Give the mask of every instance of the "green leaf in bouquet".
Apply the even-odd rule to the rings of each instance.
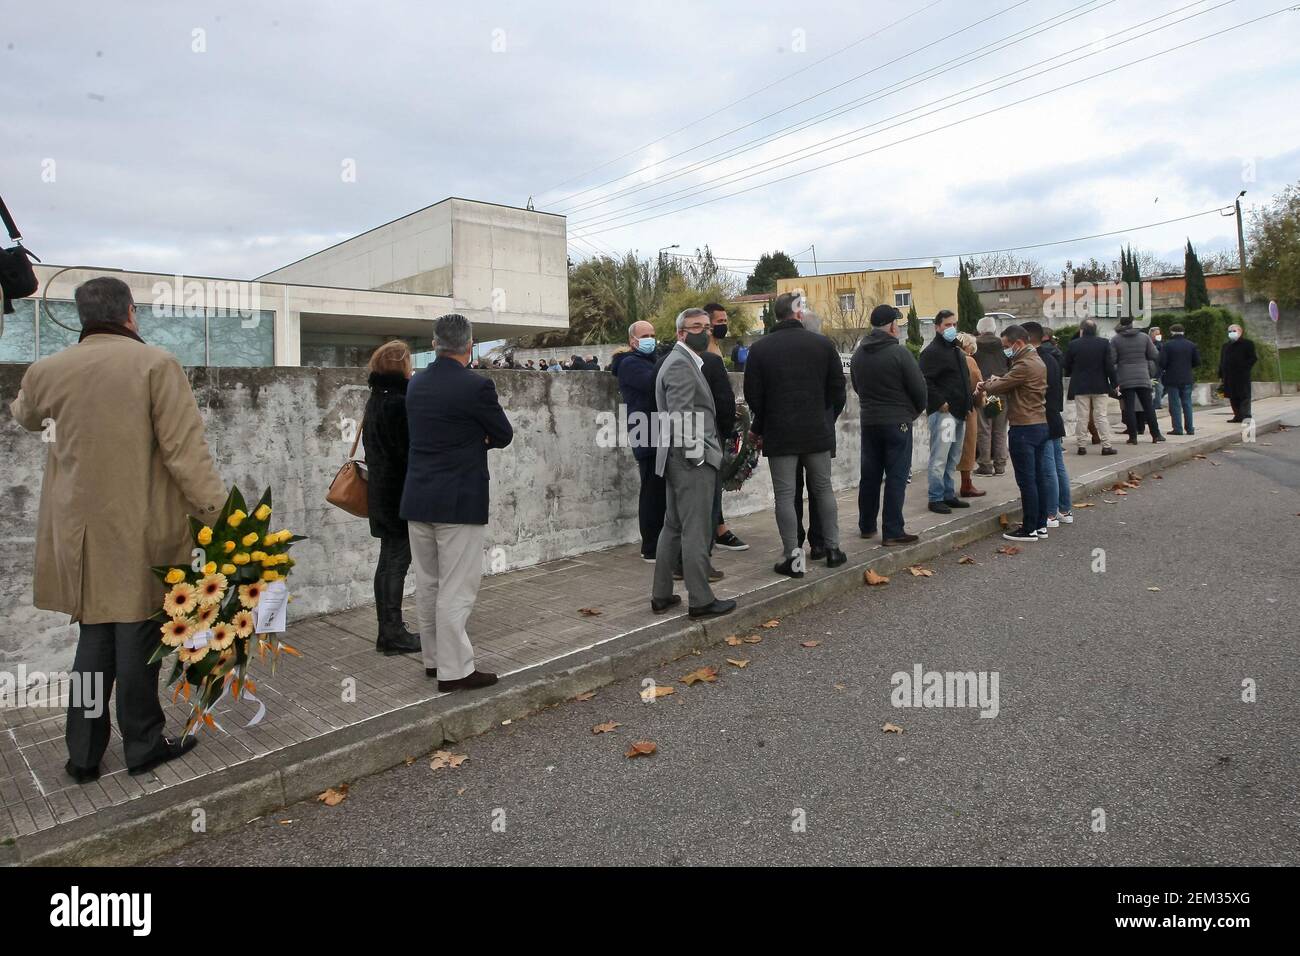
[[[150,570],[159,580],[165,586],[170,587],[166,581],[166,577],[173,567],[179,567],[183,572],[187,571],[188,565],[160,565],[158,566],[151,566]]]
[[[290,545],[299,541],[308,540],[310,536],[295,534],[293,534],[287,541],[285,546]]]
[[[151,665],[162,660],[175,650],[160,640],[159,643],[148,660],[146,665]],[[178,668],[181,666],[178,658],[177,663]],[[167,681],[170,685],[171,680]]]
[[[190,514],[188,520],[192,538],[196,545],[198,544],[198,537],[199,533],[204,526],[203,522]]]
[[[184,671],[184,666],[178,657],[174,662],[172,670],[166,682],[166,686],[172,686],[182,675]]]

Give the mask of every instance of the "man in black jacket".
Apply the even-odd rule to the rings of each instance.
[[[911,353],[898,341],[900,314],[893,306],[881,304],[871,314],[872,331],[860,342],[851,362],[852,385],[859,398],[861,413],[861,446],[859,499],[859,528],[862,538],[876,535],[882,477],[884,481],[883,543],[888,546],[912,543],[918,538],[904,530],[903,507],[912,457],[912,424],[927,408],[927,382]]]
[[[1118,385],[1115,349],[1108,339],[1098,336],[1098,327],[1095,319],[1088,318],[1081,323],[1080,335],[1068,344],[1062,373],[1070,379],[1068,397],[1075,401],[1076,413],[1076,441],[1079,455],[1086,454],[1090,420],[1096,428],[1103,447],[1102,455],[1113,455],[1118,453],[1112,446],[1110,424],[1107,415],[1107,401]]]
[[[837,418],[846,403],[845,381],[840,356],[829,339],[805,329],[800,319],[803,308],[802,295],[787,292],[775,300],[776,326],[751,346],[744,378],[744,395],[752,415],[752,431],[761,441],[769,463],[776,502],[776,516],[785,558],[773,568],[778,573],[802,578],[806,561],[798,543],[793,483],[798,464],[804,467],[810,494],[816,498],[829,567],[839,566],[848,559],[839,548],[837,507],[831,484],[831,452],[835,445],[833,422],[825,415],[828,407]]]
[[[1253,342],[1245,337],[1241,326],[1233,323],[1228,330],[1229,341],[1222,346],[1218,373],[1225,393],[1231,404],[1233,415],[1228,422],[1239,423],[1252,417],[1252,398],[1251,371],[1257,360],[1257,353]]]
[[[632,324],[628,331],[629,351],[615,354],[610,368],[617,380],[621,398],[627,410],[628,439],[639,471],[640,484],[638,510],[642,560],[654,564],[658,538],[663,526],[666,504],[666,486],[663,478],[655,474],[655,448],[650,435],[651,416],[655,413],[654,387],[657,368],[655,330],[650,322],[642,320]]]
[[[927,383],[927,419],[929,439],[928,494],[930,511],[949,515],[953,508],[966,508],[970,505],[957,496],[957,467],[963,449],[966,418],[973,405],[973,389],[964,353],[957,343],[957,318],[953,312],[945,309],[938,312],[934,320],[935,336],[921,354],[919,364]]]
[[[1172,426],[1170,435],[1194,435],[1191,393],[1195,378],[1195,370],[1201,360],[1196,344],[1185,337],[1185,328],[1180,324],[1175,324],[1170,327],[1171,338],[1160,350],[1159,374],[1169,400],[1169,410]]]
[[[475,603],[481,578],[489,499],[488,448],[504,448],[512,441],[513,429],[500,405],[493,381],[466,368],[472,356],[472,326],[468,319],[455,313],[440,317],[435,324],[436,362],[413,378],[405,396],[411,447],[399,514],[407,522],[417,586],[417,605],[426,675],[438,678],[439,691],[484,687],[497,682],[494,674],[477,671],[466,625]]]

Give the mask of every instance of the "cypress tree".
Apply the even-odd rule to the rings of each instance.
[[[1188,239],[1185,250],[1185,293],[1184,308],[1189,312],[1211,305],[1202,265],[1192,245]]]
[[[966,266],[959,259],[958,316],[958,329],[975,335],[978,321],[983,317],[984,311],[978,294],[972,285]]]
[[[907,317],[907,342],[917,346],[922,346],[923,342],[919,318],[914,305],[910,305]]]

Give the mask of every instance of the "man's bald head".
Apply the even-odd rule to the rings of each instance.
[[[635,350],[640,339],[645,338],[654,337],[655,333],[653,324],[648,321],[642,320],[632,323],[629,327],[628,333],[630,346]]]

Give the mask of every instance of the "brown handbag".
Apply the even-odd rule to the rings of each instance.
[[[354,516],[361,517],[368,517],[368,490],[367,481],[358,463],[354,458],[361,437],[365,419],[364,414],[347,460],[340,469],[331,483],[326,496],[327,502]]]

